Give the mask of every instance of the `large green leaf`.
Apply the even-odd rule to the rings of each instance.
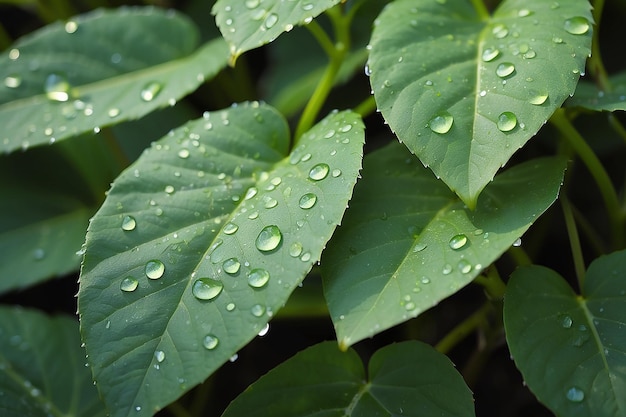
[[[217,39],[195,50],[197,43],[197,30],[190,21],[178,13],[151,8],[122,8],[115,11],[99,10],[76,18],[65,23],[57,22],[23,38],[0,57],[0,122],[3,128],[0,138],[0,145],[3,152],[53,142],[126,120],[137,119],[158,108],[173,104],[227,64],[228,52],[223,40]]]
[[[447,417],[474,416],[472,393],[448,358],[422,342],[410,341],[387,346],[374,353],[369,364],[369,376],[365,374],[361,360],[354,350],[343,353],[339,351],[334,343],[325,342],[302,351],[261,378],[231,403],[222,417],[266,416],[281,417],[330,416],[343,417],[407,416],[436,416]]]
[[[556,199],[565,166],[564,160],[550,158],[531,161],[507,170],[486,188],[475,211],[470,211],[443,183],[439,181],[398,143],[366,156],[362,180],[358,184],[348,213],[326,251],[322,263],[325,294],[340,345],[346,347],[416,316],[462,288],[513,244]]]
[[[605,91],[590,81],[581,81],[577,86],[574,96],[565,103],[569,106],[578,106],[597,111],[615,111],[617,110],[626,111],[626,73],[621,73],[608,78],[612,89]]]
[[[538,398],[560,417],[616,417],[626,415],[626,281],[623,274],[626,269],[626,250],[596,259],[588,268],[581,295],[577,295],[559,274],[547,268],[539,266],[530,266],[515,271],[507,287],[504,306],[504,321],[509,349],[528,386]]]
[[[0,414],[4,417],[46,417],[50,416],[83,417],[91,417],[106,416],[106,411],[91,380],[89,369],[84,364],[84,352],[80,345],[78,324],[74,318],[64,316],[48,317],[39,312],[20,308],[0,307]]]
[[[311,268],[342,217],[360,169],[364,131],[359,116],[352,112],[332,113],[302,137],[298,146],[288,155],[289,135],[286,120],[269,106],[252,103],[216,112],[191,122],[159,141],[115,181],[104,204],[89,226],[79,294],[79,309],[83,336],[97,383],[112,416],[149,415],[203,380],[255,336],[282,305]]]
[[[467,0],[401,0],[392,3],[382,12],[372,35],[369,63],[370,80],[379,109],[400,140],[455,191],[473,209],[479,194],[515,151],[526,143],[574,90],[589,54],[592,35],[590,5],[586,0],[556,2],[541,0],[504,0],[491,18],[480,19]]]
[[[316,16],[340,2],[340,0],[292,0],[288,1],[278,0],[218,0],[212,10],[224,38],[228,42],[231,55],[231,61],[234,62],[238,56],[247,51],[256,48],[272,41],[284,32],[288,32],[298,25],[308,24]]]

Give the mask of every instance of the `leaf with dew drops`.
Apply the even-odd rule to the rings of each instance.
[[[100,10],[75,17],[65,23],[53,23],[14,43],[8,51],[0,55],[0,123],[3,127],[0,137],[0,152],[6,153],[55,142],[125,121],[138,119],[155,110],[171,105],[213,76],[227,64],[228,53],[226,43],[220,38],[198,47],[198,30],[189,19],[173,11],[166,11],[152,7],[126,7],[111,11]]]
[[[581,294],[575,294],[566,280],[553,270],[536,265],[520,268],[513,273],[507,286],[504,305],[504,321],[507,341],[512,357],[523,376],[525,382],[538,399],[558,416],[592,417],[599,416],[619,417],[626,414],[626,343],[624,336],[626,325],[626,282],[623,278],[626,267],[626,251],[621,250],[598,258],[590,264],[583,282]]]
[[[576,0],[557,2],[538,0],[503,0],[491,16],[481,18],[468,0],[399,0],[389,4],[376,22],[371,40],[371,51],[368,63],[371,85],[377,105],[386,121],[402,142],[471,208],[475,207],[479,194],[515,152],[534,136],[552,114],[574,91],[590,51],[592,32],[590,5],[587,0]]]
[[[325,295],[340,345],[344,348],[416,316],[463,288],[512,245],[557,198],[565,167],[565,161],[558,158],[537,159],[511,168],[499,175],[484,191],[475,210],[470,210],[443,183],[439,181],[397,142],[366,156],[364,163],[363,177],[357,186],[347,214],[324,253],[322,268]]]
[[[83,336],[94,376],[113,417],[150,415],[205,379],[261,331],[306,276],[343,216],[361,165],[364,128],[359,116],[350,111],[332,113],[303,135],[290,154],[287,121],[269,106],[253,101],[215,112],[208,112],[157,141],[139,159],[115,180],[104,203],[89,225],[78,302]],[[336,132],[331,139],[325,135],[331,130]]]
[[[594,83],[590,81],[581,80],[577,86],[574,96],[565,102],[566,106],[579,106],[588,109],[598,111],[626,111],[626,72],[621,72],[609,77],[610,90],[606,91],[600,88]]]

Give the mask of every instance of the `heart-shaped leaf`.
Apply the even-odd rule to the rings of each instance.
[[[455,191],[468,206],[474,208],[479,194],[515,151],[526,143],[574,90],[589,54],[592,34],[590,6],[586,0],[559,2],[540,0],[504,0],[491,17],[480,18],[467,0],[401,0],[392,3],[382,12],[372,35],[368,69],[376,101],[384,117],[400,140]]]
[[[84,366],[84,352],[81,348],[77,321],[73,318],[62,316],[48,317],[39,312],[20,308],[0,307],[0,414],[4,417],[46,417],[50,416],[103,417],[107,415],[103,404],[100,400],[96,389],[92,384],[89,369]]]
[[[566,281],[557,273],[545,267],[535,266],[524,267],[514,272],[507,286],[504,307],[504,321],[509,349],[528,386],[542,403],[548,406],[557,416],[572,417],[594,417],[598,416],[615,417],[626,415],[626,341],[624,337],[626,326],[626,282],[623,277],[626,266],[626,251],[621,251],[596,259],[589,267],[580,296],[574,293]]]
[[[238,56],[247,51],[256,48],[272,41],[284,32],[289,32],[296,25],[308,24],[316,16],[340,2],[340,0],[293,0],[289,1],[277,0],[218,0],[211,11],[215,15],[217,25],[228,43],[231,55],[231,62],[235,61]]]
[[[322,264],[325,294],[340,345],[346,347],[414,317],[458,291],[509,248],[556,199],[565,167],[564,160],[551,158],[534,160],[512,168],[499,175],[485,190],[475,211],[470,211],[443,183],[439,181],[399,144],[393,144],[366,157],[362,179],[357,186],[346,217],[325,252]]]
[[[63,24],[58,21],[16,42],[11,49],[0,57],[0,109],[0,148],[4,153],[50,143],[127,120],[137,119],[158,108],[173,104],[179,99],[195,89],[206,79],[213,76],[227,64],[228,52],[223,40],[217,39],[196,50],[198,34],[192,22],[177,13],[150,8],[123,8],[113,11],[99,10],[73,19]]]
[[[597,111],[615,111],[617,110],[626,111],[626,73],[621,73],[610,77],[609,80],[611,87],[610,91],[605,91],[597,87],[594,83],[587,81],[581,81],[577,86],[574,96],[566,102],[566,106],[578,106]]]
[[[229,405],[222,417],[267,416],[281,417],[336,416],[354,417],[361,416],[437,416],[448,417],[475,416],[471,392],[454,366],[447,357],[439,353],[430,346],[414,340],[387,346],[374,353],[369,364],[369,373],[367,377],[358,354],[352,348],[347,352],[340,352],[334,343],[325,342],[306,349],[272,370],[252,385]],[[286,392],[290,394],[277,396],[276,392]]]
[[[213,113],[191,122],[156,143],[115,181],[104,204],[89,226],[79,294],[79,309],[83,336],[96,381],[112,416],[148,416],[210,375],[259,332],[311,269],[342,217],[360,169],[364,131],[359,116],[352,112],[332,113],[303,136],[298,146],[288,155],[289,135],[286,120],[269,106],[252,103]]]

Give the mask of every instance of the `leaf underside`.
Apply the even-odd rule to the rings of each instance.
[[[481,21],[468,0],[402,0],[391,3],[380,15],[372,35],[369,61],[370,81],[378,107],[391,128],[402,142],[441,178],[471,209],[475,206],[479,194],[515,151],[526,143],[574,90],[590,50],[592,35],[590,5],[586,0],[575,0],[559,3],[540,0],[504,0],[491,17]]]
[[[609,77],[609,82],[611,89],[607,91],[598,88],[594,83],[587,81],[581,81],[577,86],[576,91],[573,97],[565,102],[567,106],[578,106],[595,111],[626,111],[626,73],[621,73]]]

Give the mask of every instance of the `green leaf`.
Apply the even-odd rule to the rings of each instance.
[[[106,411],[91,380],[90,369],[84,366],[84,352],[80,347],[78,324],[74,318],[63,316],[48,317],[38,311],[0,306],[0,414],[4,417],[47,417],[51,415],[73,417],[91,417],[106,416]]]
[[[229,405],[222,417],[265,416],[285,417],[316,416],[358,417],[403,415],[455,417],[475,415],[472,394],[460,375],[448,358],[422,342],[408,341],[387,346],[374,353],[369,364],[369,379],[365,374],[360,358],[354,350],[340,352],[334,343],[325,342],[306,349],[272,370],[252,385]],[[276,396],[277,392],[290,394]]]
[[[566,106],[577,106],[596,111],[615,111],[617,110],[626,111],[626,72],[614,75],[609,78],[609,82],[611,86],[611,90],[607,91],[600,89],[593,82],[585,81],[581,81],[577,86],[574,96],[566,102]]]
[[[211,11],[216,16],[216,22],[224,38],[228,42],[231,56],[231,63],[234,63],[238,56],[247,51],[256,48],[272,41],[284,32],[289,32],[294,26],[308,24],[316,16],[340,2],[340,0],[297,0],[293,1],[271,0],[218,0]]]
[[[581,295],[576,295],[564,279],[557,273],[545,267],[535,266],[524,267],[514,272],[507,286],[504,307],[504,320],[507,340],[511,353],[527,384],[537,398],[559,416],[575,417],[594,416],[616,417],[626,415],[626,342],[623,335],[626,324],[626,283],[623,272],[626,268],[626,250],[597,258],[588,268]]]
[[[115,11],[99,10],[76,18],[64,24],[57,22],[21,39],[7,52],[0,57],[0,124],[4,127],[0,137],[0,148],[4,153],[50,143],[127,120],[137,119],[156,109],[170,105],[196,88],[206,79],[214,75],[226,65],[228,53],[225,43],[219,38],[196,50],[197,30],[189,20],[171,11],[167,12],[154,8],[122,8]]]
[[[312,267],[342,217],[360,168],[364,131],[359,116],[350,112],[332,113],[302,137],[298,146],[288,155],[289,135],[286,120],[272,108],[255,102],[204,115],[201,119],[186,124],[153,145],[115,181],[104,204],[89,225],[79,293],[79,308],[83,336],[96,381],[113,417],[150,415],[211,374],[258,333],[283,304]]]
[[[574,90],[590,50],[592,34],[590,6],[586,0],[573,0],[559,3],[542,0],[504,0],[492,17],[480,18],[467,0],[401,0],[391,3],[381,14],[372,34],[369,64],[370,80],[379,109],[400,140],[455,191],[467,205],[473,208],[481,191],[492,179],[499,168],[538,131],[550,116]]]
[[[458,291],[509,248],[556,199],[565,166],[565,160],[550,158],[534,160],[507,170],[486,188],[475,211],[471,211],[445,186],[398,144],[393,144],[366,157],[362,179],[357,186],[347,215],[324,254],[322,263],[325,294],[340,345],[344,348],[418,315]]]

